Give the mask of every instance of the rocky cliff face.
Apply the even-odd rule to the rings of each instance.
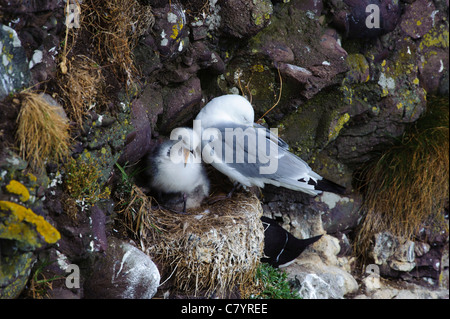
[[[387,232],[377,234],[368,253],[371,257],[363,271],[352,250],[355,231],[363,219],[363,195],[355,186],[355,175],[397,138],[427,110],[427,100],[436,95],[448,96],[449,1],[344,0],[228,1],[223,0],[133,1],[128,7],[120,8],[123,1],[105,1],[102,10],[127,12],[131,19],[125,21],[123,35],[110,38],[103,37],[100,27],[107,28],[107,22],[90,18],[99,10],[94,1],[68,6],[62,1],[0,1],[0,296],[9,298],[30,295],[31,273],[46,277],[67,276],[66,265],[81,265],[80,287],[68,289],[64,281],[55,281],[49,297],[96,297],[94,289],[85,280],[104,269],[118,274],[111,256],[125,264],[143,257],[128,242],[130,235],[120,227],[122,202],[130,193],[129,183],[142,184],[143,174],[136,173],[139,162],[157,141],[177,126],[190,126],[198,111],[214,96],[233,93],[245,95],[255,107],[255,120],[276,105],[264,118],[265,125],[278,128],[280,136],[290,145],[291,150],[309,163],[319,174],[347,188],[346,197],[327,193],[313,199],[293,191],[268,187],[263,190],[261,200],[265,215],[278,220],[288,231],[301,238],[328,233],[286,270],[304,298],[383,297],[429,297],[448,297],[446,293],[428,291],[448,286],[448,231],[438,229],[405,240]],[[70,120],[72,138],[71,153],[63,162],[47,161],[44,169],[36,171],[20,152],[16,136],[18,115],[21,108],[20,92],[27,88],[34,92],[45,92]],[[152,271],[145,280],[155,286],[131,296],[152,297],[160,277],[150,259],[144,261]],[[403,287],[410,292],[393,291],[386,278],[399,278],[430,287]],[[113,283],[116,296],[125,296],[131,278],[122,278]],[[83,112],[74,114],[73,94],[77,94]],[[119,46],[118,38],[126,39],[127,48]],[[128,52],[132,62],[118,58]],[[442,219],[448,224],[448,205]],[[119,169],[130,166],[126,174]],[[65,73],[62,64],[70,67]]]

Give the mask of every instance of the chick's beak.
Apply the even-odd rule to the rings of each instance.
[[[190,150],[185,148],[183,149],[184,159],[184,166],[185,168],[187,163],[190,154],[191,152],[195,159],[195,154],[193,150]]]

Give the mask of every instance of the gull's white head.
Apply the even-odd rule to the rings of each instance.
[[[195,119],[204,121],[207,126],[213,127],[216,122],[222,123],[228,121],[238,124],[249,126],[252,126],[254,121],[254,111],[252,105],[245,97],[238,95],[225,95],[214,98],[204,106]]]

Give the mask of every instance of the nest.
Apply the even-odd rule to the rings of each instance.
[[[138,211],[134,210],[133,226],[140,238],[141,249],[157,261],[162,266],[164,271],[171,279],[177,291],[196,296],[200,293],[204,295],[224,297],[236,288],[240,288],[252,282],[260,259],[263,253],[264,241],[264,231],[260,218],[262,214],[262,208],[259,200],[255,195],[243,193],[235,193],[232,198],[219,201],[213,204],[196,209],[188,210],[188,214],[179,214],[160,208],[151,207],[152,198],[139,196],[140,189],[134,188],[141,205]],[[129,206],[133,205],[134,199]]]

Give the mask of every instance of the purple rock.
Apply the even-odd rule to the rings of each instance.
[[[163,127],[159,129],[160,133],[169,133],[173,128],[184,125],[195,116],[196,112],[193,111],[193,107],[201,101],[202,95],[200,80],[196,77],[189,78],[189,80],[175,88],[168,88],[164,95],[164,111],[162,115],[162,122],[167,124]]]
[[[331,5],[333,8],[333,19],[334,24],[345,32],[346,36],[353,38],[367,38],[376,37],[391,32],[396,26],[400,20],[401,10],[400,2],[397,0],[345,0],[343,1],[332,1]]]
[[[402,20],[400,24],[401,29],[409,36],[414,39],[422,38],[434,25],[437,12],[435,12],[436,9],[433,2],[424,0],[418,0],[406,7],[405,12],[402,17]]]
[[[119,159],[119,163],[122,164],[126,163],[131,164],[135,163],[146,154],[149,150],[149,143],[151,139],[151,128],[150,121],[147,114],[146,109],[141,100],[139,99],[134,101],[131,106],[131,123],[135,129],[127,135],[124,149]]]
[[[95,205],[90,208],[91,213],[92,227],[92,233],[94,241],[94,250],[98,252],[102,252],[106,251],[107,247],[106,227],[106,217],[104,211],[99,208]]]
[[[184,51],[188,46],[189,39],[185,13],[182,5],[176,2],[172,2],[171,5],[169,4],[162,8],[158,8],[154,9],[155,23],[153,27],[153,31],[155,35],[156,46],[160,54],[162,60],[170,60],[174,58]]]

